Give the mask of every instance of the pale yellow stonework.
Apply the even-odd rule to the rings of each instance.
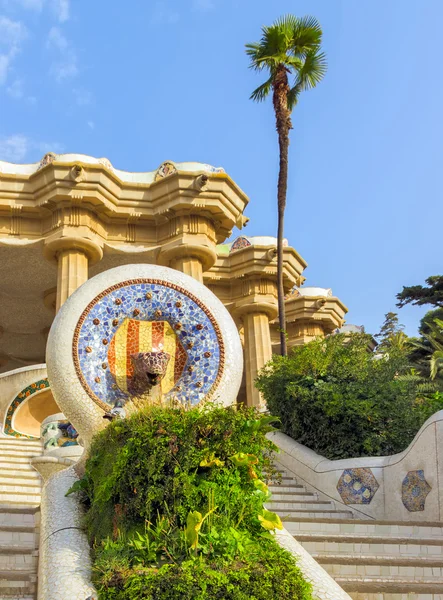
[[[206,284],[226,306],[233,317],[244,341],[245,373],[243,390],[239,399],[250,405],[260,405],[261,399],[253,384],[257,373],[278,348],[276,238],[250,238],[243,248],[233,249],[225,242],[235,227],[242,229],[248,220],[243,214],[249,200],[235,182],[221,170],[197,163],[180,163],[167,177],[159,173],[127,173],[113,168],[109,161],[80,155],[59,155],[43,159],[40,165],[12,165],[0,162],[0,299],[9,323],[0,323],[5,331],[0,337],[0,372],[45,361],[46,337],[56,312],[69,296],[90,277],[116,266],[134,263],[146,263],[172,267]],[[290,347],[330,333],[341,326],[347,309],[336,297],[320,298],[294,295],[292,291],[302,285],[307,264],[295,250],[287,245],[284,249],[284,287],[287,294],[287,333]]]

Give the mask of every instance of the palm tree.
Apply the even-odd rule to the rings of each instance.
[[[435,318],[432,323],[428,323],[429,333],[422,334],[424,338],[431,344],[427,346],[419,342],[413,342],[414,346],[423,350],[430,354],[430,375],[431,379],[436,379],[437,377],[443,369],[443,320]]]
[[[302,91],[315,87],[326,73],[326,56],[321,50],[322,31],[319,22],[313,17],[298,18],[290,15],[278,19],[271,27],[262,27],[262,37],[259,42],[246,45],[246,52],[251,59],[250,67],[257,71],[267,71],[269,78],[251,94],[251,99],[258,102],[262,101],[272,92],[279,146],[279,171],[277,192],[278,206],[277,265],[278,300],[281,355],[287,355],[286,330],[283,279],[283,248],[284,216],[287,191],[289,132],[292,128],[291,115]],[[292,87],[289,80],[293,76]]]

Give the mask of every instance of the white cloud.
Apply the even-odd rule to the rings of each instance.
[[[18,100],[23,100],[32,105],[37,103],[37,99],[35,96],[27,96],[25,92],[25,88],[24,83],[22,79],[16,78],[6,89],[7,94],[12,98]]]
[[[62,32],[59,27],[52,27],[49,32],[46,45],[48,49],[57,50],[59,54],[59,58],[54,60],[50,71],[58,82],[75,77],[79,71],[77,61],[77,55],[69,42]]]
[[[0,160],[4,160],[10,162],[21,162],[28,153],[30,144],[29,142],[29,138],[21,134],[17,134],[4,138],[0,138]]]
[[[9,69],[13,60],[20,50],[22,42],[26,39],[27,35],[26,27],[19,21],[14,21],[4,16],[0,16],[0,85],[4,84],[7,79]]]
[[[8,9],[15,8],[22,8],[28,10],[34,10],[38,12],[42,10],[45,0],[3,0],[1,5]]]
[[[91,104],[93,100],[93,96],[91,92],[83,88],[73,89],[73,94],[76,102],[78,106],[86,106]]]
[[[50,151],[57,153],[61,153],[63,150],[63,146],[57,142],[37,142],[31,138],[23,134],[14,134],[6,137],[0,138],[0,160],[16,163],[23,162],[28,156],[30,152],[34,152],[32,159],[36,159],[35,153],[38,152],[41,157],[46,153]]]
[[[95,123],[92,121],[88,121],[87,124],[88,126],[92,131],[95,127]]]
[[[69,19],[70,13],[70,5],[69,0],[52,0],[52,9],[56,17],[60,23],[64,23]]]
[[[70,15],[70,0],[0,0],[2,6],[10,10],[16,8],[28,10],[32,10],[36,12],[41,12],[44,6],[48,5],[53,15],[58,22],[63,23],[69,19]]]
[[[15,79],[13,83],[9,86],[8,85],[7,91],[8,95],[15,99],[19,99],[23,98],[24,93],[23,86],[23,81],[20,79]]]
[[[67,38],[63,34],[60,28],[54,26],[50,29],[47,40],[47,44],[46,44],[48,48],[55,48],[63,52],[67,50],[69,45]]]
[[[0,85],[3,85],[6,81],[10,63],[11,59],[8,55],[2,54],[0,54]]]

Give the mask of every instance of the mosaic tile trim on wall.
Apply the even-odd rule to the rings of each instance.
[[[416,470],[414,471],[409,471],[404,479],[402,483],[402,501],[404,505],[409,512],[413,512],[424,511],[426,498],[432,489],[425,478],[423,470]]]
[[[344,470],[337,484],[337,489],[342,499],[345,504],[369,504],[374,496],[379,487],[378,483],[370,468],[355,468]]]
[[[222,374],[224,365],[224,349],[222,337],[216,321],[208,309],[193,295],[185,289],[166,281],[150,279],[138,279],[121,282],[107,289],[91,301],[81,316],[74,333],[73,358],[76,372],[85,391],[105,411],[117,401],[127,397],[128,383],[133,375],[133,367],[130,356],[138,352],[167,352],[170,358],[161,388],[166,400],[173,398],[183,403],[197,404],[204,398],[208,399]]]
[[[4,433],[11,436],[32,439],[38,439],[38,436],[32,436],[21,433],[15,430],[12,425],[13,417],[20,404],[27,400],[32,395],[45,389],[50,387],[48,379],[46,378],[37,381],[29,385],[18,393],[11,403],[6,414],[4,428]]]

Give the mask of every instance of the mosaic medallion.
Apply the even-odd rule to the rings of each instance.
[[[47,378],[35,382],[23,389],[14,399],[11,403],[7,411],[5,420],[4,431],[5,434],[16,437],[20,437],[30,439],[38,439],[38,436],[31,436],[15,431],[12,425],[13,417],[19,406],[31,396],[37,392],[39,392],[49,387],[49,382]]]
[[[155,177],[155,181],[159,181],[158,180],[169,176],[172,175],[177,172],[177,170],[173,162],[164,162],[159,168],[156,173]]]
[[[57,157],[56,154],[55,154],[51,152],[47,152],[40,162],[37,170],[39,170],[50,164],[55,161]]]
[[[369,504],[374,496],[379,486],[379,485],[370,468],[356,468],[344,470],[337,484],[337,489],[342,499],[345,504]]]
[[[405,507],[410,512],[424,511],[426,498],[432,488],[425,479],[423,470],[417,470],[413,471],[409,471],[404,479],[402,483],[402,500]]]
[[[239,236],[233,243],[230,249],[230,253],[235,252],[233,251],[239,250],[252,245],[248,238],[244,236]]]
[[[166,400],[173,399],[183,403],[197,404],[204,398],[209,398],[223,371],[224,361],[224,348],[219,328],[209,309],[185,289],[165,281],[146,279],[124,281],[105,290],[90,303],[80,318],[74,334],[73,355],[76,372],[84,389],[97,404],[106,410],[119,399],[126,399],[131,391],[131,383],[134,379],[134,357],[141,353],[162,353],[167,359],[164,364],[165,374],[161,381],[161,391]]]

